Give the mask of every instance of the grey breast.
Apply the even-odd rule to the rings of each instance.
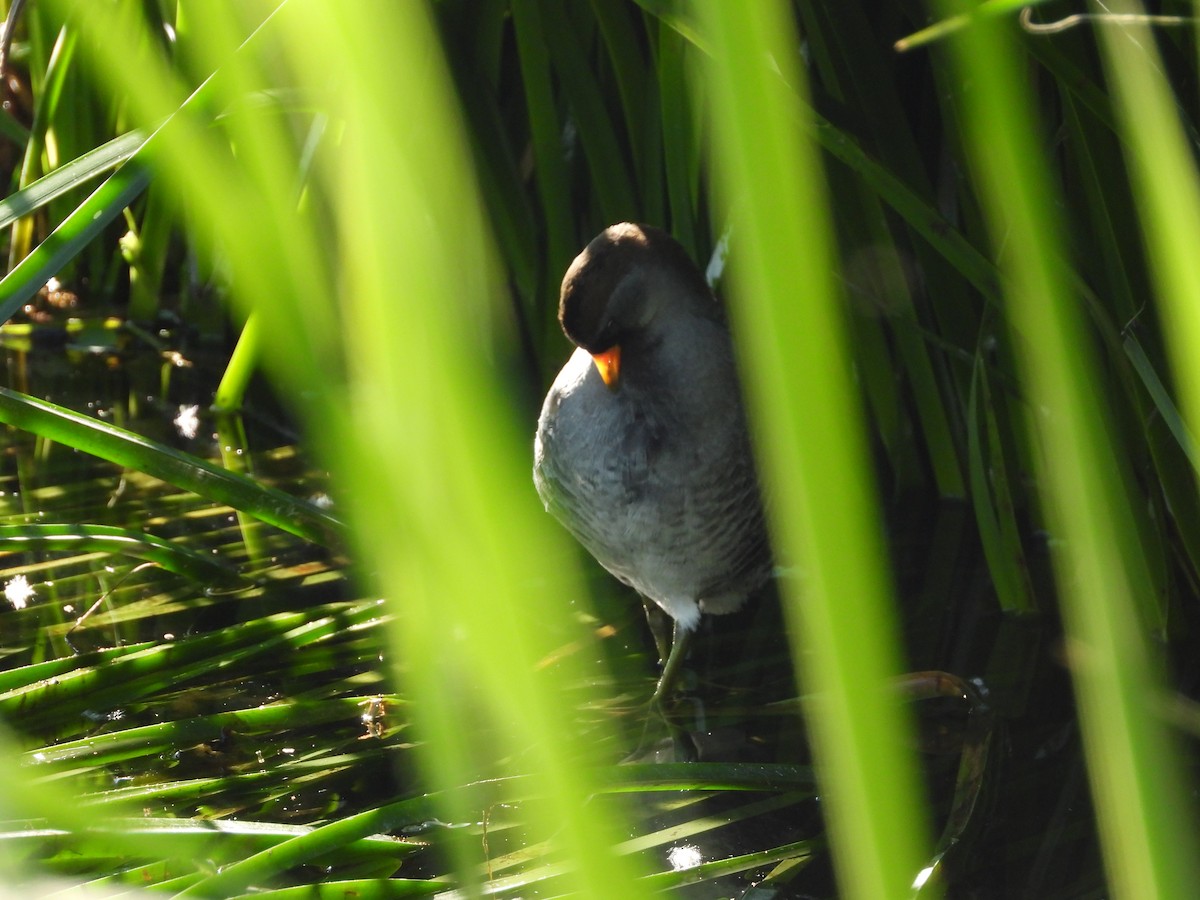
[[[707,613],[729,612],[766,580],[770,570],[770,558],[758,488],[736,391],[731,396],[678,397],[666,403],[629,384],[613,395],[594,376],[588,356],[579,352],[564,368],[547,397],[539,423],[535,457],[535,481],[544,504],[609,572],[670,610],[669,600],[698,600]]]

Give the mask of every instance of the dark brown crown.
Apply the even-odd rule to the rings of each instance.
[[[666,232],[648,225],[622,223],[609,227],[590,242],[571,264],[564,277],[560,294],[559,319],[565,334],[577,345],[591,352],[602,352],[620,341],[627,324],[615,319],[609,302],[620,284],[638,267],[666,269],[679,281],[681,288],[707,299],[710,293],[704,278],[683,247]]]

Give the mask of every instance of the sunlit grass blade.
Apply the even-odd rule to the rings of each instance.
[[[162,302],[165,270],[169,248],[173,238],[176,219],[171,209],[166,186],[160,189],[150,188],[147,193],[140,221],[135,221],[127,207],[125,218],[129,227],[119,244],[121,256],[127,268],[130,287],[128,311],[129,318],[138,321],[152,321]]]
[[[78,39],[78,31],[64,28],[60,30],[49,58],[44,81],[38,94],[33,123],[25,150],[18,185],[22,187],[36,180],[42,173],[47,160],[47,130],[54,119],[61,98],[63,86]],[[9,248],[9,269],[28,254],[34,235],[34,224],[31,219],[16,223],[11,233]]]
[[[446,102],[448,80],[439,56],[427,51],[433,38],[428,10],[413,3],[395,8],[365,35],[339,27],[336,13],[322,3],[304,3],[285,21],[296,47],[375,57],[399,52],[410,64],[394,72],[362,67],[347,73],[354,85],[344,96],[347,132],[337,170],[337,225],[348,238],[339,245],[346,359],[350,361],[347,407],[355,411],[355,431],[347,435],[334,461],[348,495],[361,549],[370,560],[396,617],[392,633],[401,677],[417,698],[429,750],[420,757],[433,789],[464,783],[478,769],[479,741],[462,727],[460,710],[468,709],[497,728],[496,757],[521,761],[548,801],[535,817],[571,859],[565,888],[585,897],[639,896],[629,866],[612,852],[613,823],[589,804],[588,770],[580,765],[593,750],[578,740],[561,685],[575,682],[578,657],[564,659],[549,672],[539,667],[561,637],[575,631],[568,605],[578,589],[559,561],[570,558],[558,544],[531,488],[529,439],[513,428],[504,369],[493,361],[488,331],[472,326],[491,321],[499,300],[473,176],[466,168],[459,122]],[[456,841],[451,850],[461,879],[470,884],[479,848]],[[473,813],[449,797],[441,818],[460,822]],[[403,121],[377,112],[397,102],[409,111]],[[397,355],[394,335],[404,335],[405,352]],[[552,126],[554,109],[542,109]],[[519,35],[522,17],[513,7]]]
[[[234,570],[211,556],[148,534],[110,526],[53,524],[40,521],[36,523],[13,525],[0,525],[0,546],[36,551],[104,552],[146,560],[197,582],[214,586],[225,583],[235,576]]]
[[[8,319],[38,291],[54,275],[76,256],[145,189],[151,179],[149,173],[143,166],[128,162],[108,179],[40,244],[0,279],[0,319]]]
[[[777,552],[801,566],[803,577],[784,584],[794,653],[805,687],[814,697],[808,709],[840,886],[845,896],[871,898],[902,896],[910,890],[930,849],[906,720],[887,679],[901,669],[861,423],[850,376],[845,327],[831,274],[833,255],[815,151],[798,127],[807,114],[786,86],[803,84],[793,30],[780,3],[747,6],[711,5],[707,25],[715,59],[707,74],[707,88],[713,93],[720,181],[728,201],[746,202],[754,212],[735,222],[733,321],[746,368],[751,409],[773,504],[772,515]]]
[[[225,371],[215,393],[212,408],[216,412],[226,413],[241,410],[246,390],[259,362],[261,341],[260,336],[260,318],[252,313],[243,326],[242,330]]]
[[[258,890],[238,897],[259,900],[343,900],[349,896],[357,900],[396,900],[400,898],[431,896],[445,890],[445,885],[439,882],[405,878],[369,879],[324,881],[319,883],[271,890]]]
[[[337,851],[350,844],[395,830],[404,825],[423,821],[435,814],[436,808],[428,795],[383,806],[313,829],[309,829],[283,842],[231,864],[176,895],[180,899],[235,895],[255,886],[268,884],[275,875],[293,867]],[[405,845],[395,841],[394,845],[397,856],[405,854]]]
[[[1091,345],[1065,270],[1052,183],[1043,165],[1047,155],[1034,138],[1034,105],[1025,94],[1016,49],[997,22],[978,19],[950,41],[962,79],[972,84],[971,101],[963,110],[967,141],[994,241],[1004,248],[1007,306],[1031,405],[1030,425],[1038,439],[1042,500],[1055,541],[1055,564],[1093,794],[1111,889],[1119,897],[1185,897],[1197,881],[1194,822],[1178,798],[1189,794],[1154,699],[1162,689],[1147,639],[1148,623],[1137,610],[1138,599],[1153,589],[1132,520],[1125,462],[1106,415]],[[947,2],[937,7],[947,14],[959,13],[962,4]]]
[[[954,13],[947,13],[945,18],[895,42],[895,49],[900,52],[911,50],[946,37],[964,28],[970,27],[973,22],[1009,14],[1047,0],[1035,0],[1034,4],[1026,0],[982,0],[968,12]]]
[[[0,695],[42,680],[47,680],[78,669],[102,666],[131,653],[151,647],[150,641],[102,650],[66,658],[59,658],[14,668],[0,673]]]
[[[301,726],[308,728],[327,722],[360,719],[364,704],[356,698],[336,698],[319,702],[284,702],[253,706],[212,715],[171,721],[133,728],[119,729],[73,741],[66,741],[25,753],[23,760],[32,777],[45,777],[56,765],[72,762],[85,762],[93,766],[101,766],[138,756],[160,754],[180,746],[185,746],[208,740],[226,728],[233,728],[244,734],[260,731],[274,731]],[[397,708],[402,705],[397,697],[378,698]]]
[[[760,869],[766,865],[786,860],[793,860],[807,863],[824,848],[824,841],[809,840],[791,843],[775,848],[707,862],[692,868],[659,873],[645,877],[644,884],[658,891],[665,891],[698,883],[725,875]]]
[[[121,657],[102,667],[78,669],[0,693],[0,714],[20,719],[23,726],[31,728],[51,720],[62,720],[89,708],[128,702],[218,667],[228,666],[239,660],[304,646],[324,639],[349,624],[360,624],[378,613],[373,604],[339,616],[328,616],[313,620],[301,613],[281,614],[242,625],[235,629],[155,645]]]
[[[112,175],[86,200],[61,222],[43,242],[14,266],[0,282],[0,319],[7,319],[69,261],[73,259],[146,188],[152,175],[145,159],[156,153],[158,146],[181,137],[193,123],[182,113],[202,110],[221,89],[224,79],[231,77],[226,70],[208,79],[149,134],[134,158]],[[156,96],[150,105],[160,109],[164,105],[162,96]]]
[[[307,540],[323,543],[334,541],[342,526],[337,519],[310,503],[193,456],[79,413],[0,387],[0,422],[29,431],[129,468],[138,470],[215,501],[226,504]]]
[[[0,201],[0,227],[5,227],[16,219],[42,207],[52,200],[86,183],[99,175],[120,165],[133,156],[145,142],[149,132],[142,130],[132,130],[78,157]]]
[[[309,207],[296,210],[296,192],[303,150],[285,124],[277,103],[262,104],[264,84],[252,58],[302,4],[288,3],[273,7],[238,6],[239,16],[204,15],[190,5],[189,46],[205,79],[194,92],[161,54],[144,51],[161,45],[135,17],[110,16],[93,6],[71,7],[81,26],[105,38],[85,41],[82,54],[127,102],[132,119],[146,124],[169,118],[153,133],[152,164],[182,196],[182,204],[197,225],[191,232],[200,253],[219,254],[236,271],[238,289],[233,295],[246,312],[256,307],[264,318],[265,366],[292,384],[307,386],[306,410],[323,419],[343,414],[330,400],[344,371],[337,337],[341,332],[333,286],[323,191]],[[329,85],[325,82],[298,89],[303,96],[320,98]],[[335,430],[324,420],[313,432],[317,443]],[[274,294],[290,297],[291,304],[253,301]],[[223,113],[220,129],[211,127],[216,114]]]
[[[57,836],[66,839],[77,857],[119,855],[132,859],[145,859],[157,856],[191,861],[194,866],[205,860],[237,860],[252,852],[270,858],[272,852],[299,842],[313,855],[328,855],[328,862],[344,861],[348,858],[392,857],[397,868],[401,858],[411,853],[414,848],[386,835],[369,832],[336,842],[311,838],[317,832],[309,827],[268,823],[229,821],[202,821],[167,818],[122,818],[110,817],[87,829],[54,835],[45,823],[0,823],[0,839],[14,843],[43,844],[47,838]]]
[[[1200,232],[1200,177],[1189,139],[1179,121],[1175,97],[1166,81],[1151,30],[1144,24],[1132,21],[1098,29],[1109,75],[1114,87],[1114,98],[1152,274],[1168,325],[1164,331],[1186,419],[1194,432],[1200,419],[1200,380],[1194,363],[1196,350],[1200,345],[1200,272],[1195,264],[1196,239]],[[1136,16],[1144,13],[1140,3],[1118,0],[1103,12]]]

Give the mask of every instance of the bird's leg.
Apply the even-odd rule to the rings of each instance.
[[[664,707],[664,703],[670,696],[691,643],[692,630],[684,628],[676,621],[674,625],[672,642],[669,653],[665,658],[663,669],[651,700],[652,705],[661,711]]]
[[[648,704],[649,714],[645,722],[641,739],[635,750],[626,761],[642,760],[653,743],[655,734],[664,724],[671,738],[673,759],[677,761],[689,761],[697,758],[697,750],[686,730],[675,721],[668,708],[690,645],[692,630],[680,627],[677,621],[672,620],[673,634],[668,648],[665,625],[667,617],[662,609],[643,597],[647,617],[663,666],[657,685]]]
[[[672,642],[669,653],[666,654],[663,669],[649,704],[650,714],[646,721],[638,747],[631,756],[629,760],[641,760],[651,746],[655,719],[666,726],[671,739],[674,761],[694,761],[698,755],[696,746],[685,728],[681,727],[667,710],[667,704],[671,697],[691,640],[692,631],[682,627],[675,621]]]
[[[649,599],[641,597],[647,622],[650,629],[659,657],[659,662],[665,664],[670,652],[669,636],[667,632],[667,626],[668,616],[659,606]]]

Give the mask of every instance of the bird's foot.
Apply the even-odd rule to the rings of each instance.
[[[669,710],[656,701],[651,701],[646,708],[642,734],[636,749],[624,759],[625,763],[653,763],[690,762],[698,759],[696,745],[688,729],[681,724],[673,709]]]
[[[625,762],[642,761],[646,762],[693,761],[697,758],[696,746],[687,729],[681,725],[678,713],[681,704],[677,692],[692,633],[676,623],[670,649],[664,658],[663,669],[654,691],[647,704],[642,737],[636,749]],[[702,705],[699,709],[699,720],[703,719]],[[661,737],[665,726],[666,738]]]
[[[634,752],[625,758],[625,762],[688,762],[698,760],[698,751],[693,732],[703,731],[706,725],[705,706],[698,697],[685,693],[677,693],[677,680],[665,684],[661,678],[656,690],[642,709],[644,720],[641,738]]]

